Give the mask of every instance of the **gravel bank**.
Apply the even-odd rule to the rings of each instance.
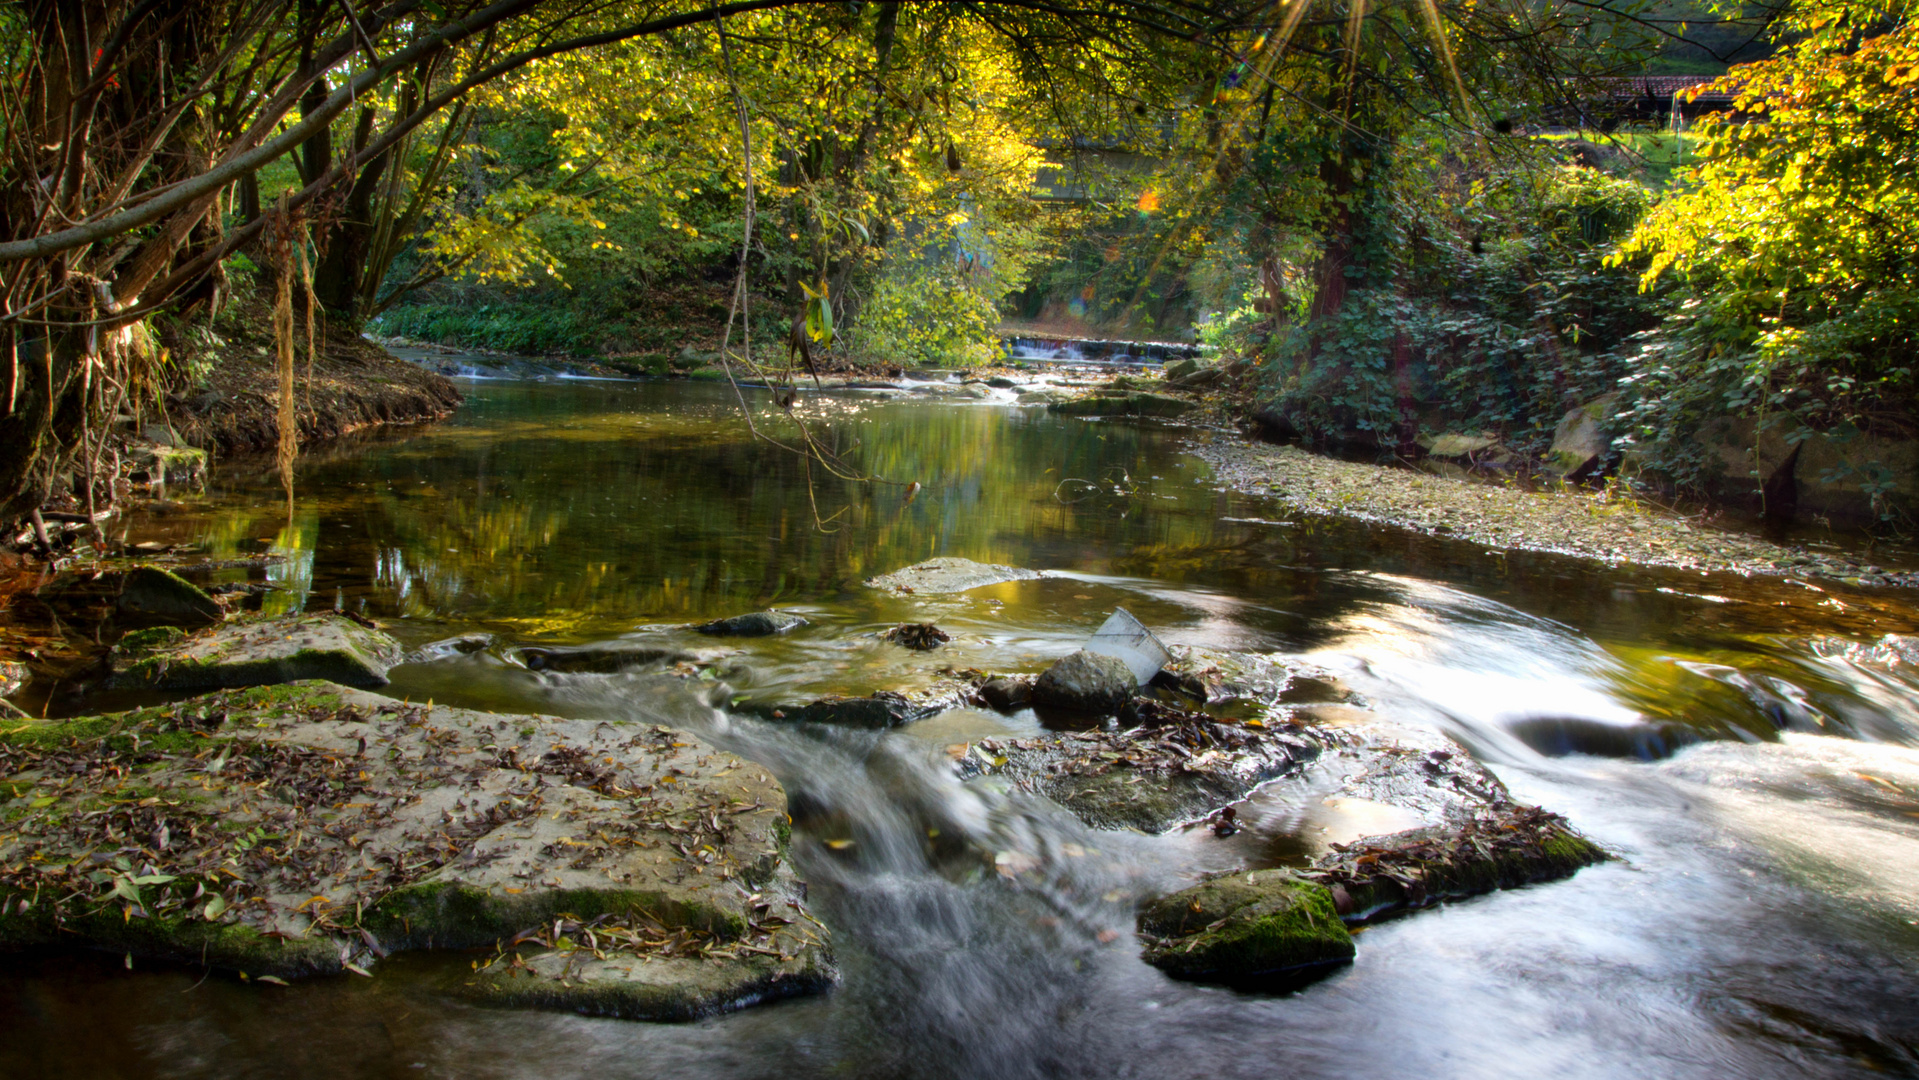
[[[1397,466],[1343,461],[1296,448],[1229,439],[1193,445],[1191,451],[1212,465],[1221,481],[1238,491],[1275,497],[1305,513],[1348,517],[1460,539],[1490,547],[1559,553],[1621,565],[1661,566],[1695,570],[1827,579],[1855,586],[1919,588],[1919,573],[1878,567],[1857,553],[1816,550],[1722,529],[1655,507],[1586,490],[1540,491],[1442,477]]]

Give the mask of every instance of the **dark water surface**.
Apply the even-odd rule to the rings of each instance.
[[[1004,405],[842,396],[807,402],[849,464],[896,484],[847,483],[748,438],[729,389],[680,383],[478,383],[455,420],[404,439],[383,436],[310,454],[290,519],[265,463],[232,463],[190,512],[133,523],[139,538],[193,542],[216,554],[284,553],[268,609],[345,606],[378,617],[428,660],[395,669],[392,693],[462,705],[678,722],[765,764],[860,838],[846,855],[800,829],[793,849],[845,973],[837,992],[685,1025],[658,1025],[471,1007],[434,992],[445,959],[396,956],[369,979],[346,976],[277,988],[87,956],[14,958],[0,972],[0,1077],[1588,1077],[1919,1075],[1919,690],[1910,668],[1842,647],[1919,629],[1914,597],[1822,591],[1793,583],[1597,568],[1366,526],[1293,517],[1275,505],[1217,490],[1185,446],[1218,433],[1062,419]],[[743,706],[914,685],[942,666],[1039,671],[1122,604],[1174,643],[1303,655],[1335,668],[1385,715],[1446,730],[1497,771],[1520,798],[1552,808],[1623,858],[1564,881],[1461,902],[1364,930],[1352,967],[1290,996],[1263,996],[1175,983],[1140,962],[1129,931],[1136,897],[1239,860],[1270,861],[1396,824],[1326,799],[1327,777],[1277,784],[1250,799],[1232,842],[1197,829],[1156,838],[1088,831],[1049,804],[950,776],[942,746],[986,733],[1031,730],[1034,720],[960,710],[889,733],[795,730],[712,710],[643,678],[532,673],[515,661],[517,646],[627,641],[713,649],[682,625],[772,605],[803,613],[812,624],[776,640],[729,642],[728,680]],[[1058,571],[1058,576],[946,597],[882,596],[861,580],[939,554]],[[1016,885],[928,866],[919,837],[931,819],[1043,866]],[[873,635],[906,620],[939,622],[955,642],[932,654],[909,653]],[[494,638],[470,656],[432,645],[471,632]]]

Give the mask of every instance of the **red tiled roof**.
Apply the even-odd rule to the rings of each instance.
[[[1696,75],[1658,75],[1644,76],[1604,78],[1596,81],[1615,98],[1641,98],[1648,97],[1668,99],[1674,95],[1713,82],[1718,76]],[[1702,96],[1702,99],[1731,99],[1731,94],[1718,91]]]

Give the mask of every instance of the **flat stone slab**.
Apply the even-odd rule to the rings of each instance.
[[[148,633],[126,635],[115,652],[110,686],[194,690],[278,684],[305,679],[323,679],[351,686],[374,688],[386,685],[388,669],[402,661],[405,650],[389,635],[336,614],[326,613],[233,621],[180,637]]]
[[[1071,732],[1027,738],[994,738],[948,748],[962,776],[997,775],[1053,800],[1093,827],[1158,833],[1184,822],[1200,818],[1251,793],[1258,785],[1301,770],[1321,753],[1322,741],[1307,727],[1286,728],[1263,721],[1235,722],[1136,698],[1130,716],[1134,725],[1123,730]]]
[[[461,963],[455,992],[511,1003],[551,1005],[634,1018],[680,1019],[824,986],[834,978],[819,926],[806,914],[787,854],[785,793],[765,770],[666,726],[485,713],[398,701],[326,683],[232,690],[174,705],[97,718],[0,725],[0,946],[81,945],[282,977],[368,968],[392,950],[493,948],[477,969]]]
[[[923,594],[939,594],[954,593],[1009,581],[1038,579],[1045,576],[1042,572],[995,564],[986,564],[963,558],[943,557],[929,560],[867,580],[865,585],[898,593]]]

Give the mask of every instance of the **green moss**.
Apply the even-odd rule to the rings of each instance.
[[[88,947],[150,959],[191,962],[258,975],[290,977],[341,970],[339,945],[334,939],[269,937],[245,925],[207,922],[190,916],[127,918],[120,904],[110,905],[96,912],[69,915],[63,923],[55,924],[51,906],[43,904],[0,917],[0,948],[15,949],[49,945],[81,943]],[[19,896],[0,893],[0,899],[10,912]]]
[[[1352,939],[1327,889],[1277,870],[1226,876],[1164,898],[1147,907],[1138,920],[1142,931],[1161,938],[1147,948],[1144,959],[1177,978],[1234,983],[1255,981],[1350,961],[1355,953]]]
[[[185,637],[184,631],[175,626],[163,626],[133,631],[124,635],[117,644],[120,649],[129,654],[138,654],[173,645]]]
[[[564,914],[584,921],[602,915],[647,917],[667,927],[690,927],[730,939],[742,935],[748,928],[742,917],[717,908],[642,890],[602,889],[531,890],[525,893],[500,895],[462,884],[429,882],[397,889],[363,917],[363,925],[390,947],[419,948],[460,948],[482,946]]]
[[[1331,859],[1314,875],[1334,889],[1348,921],[1361,922],[1414,908],[1567,877],[1584,867],[1610,859],[1603,849],[1548,816],[1541,822],[1518,821],[1492,834],[1497,839],[1491,844],[1466,843],[1443,828],[1413,830],[1381,842],[1384,846],[1372,853],[1372,868],[1361,872],[1344,858]]]

